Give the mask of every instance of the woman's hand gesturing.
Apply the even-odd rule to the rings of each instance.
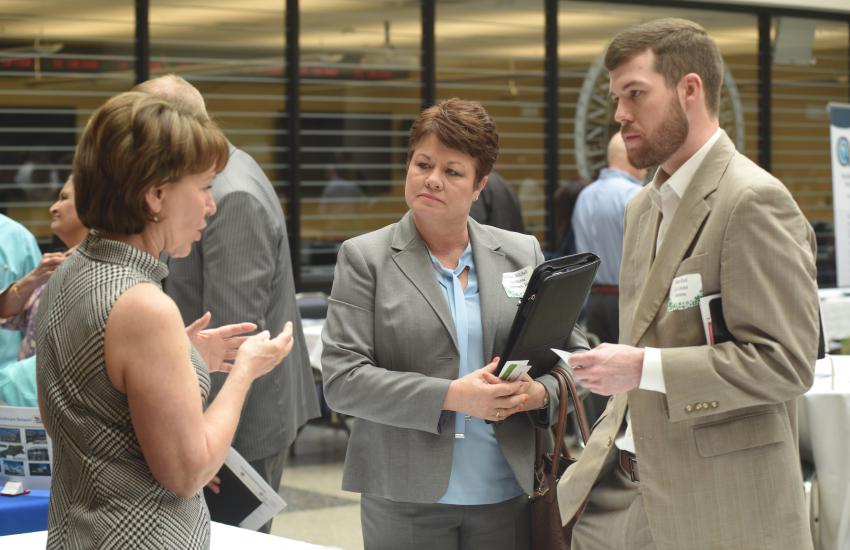
[[[257,326],[249,322],[227,325],[213,329],[206,329],[211,320],[211,313],[208,312],[185,328],[192,343],[201,355],[210,372],[229,372],[232,367],[232,362],[236,358],[238,349],[248,338],[246,334],[256,330]]]
[[[271,339],[268,331],[263,331],[246,339],[237,352],[234,368],[243,368],[248,370],[254,378],[261,376],[271,371],[291,351],[293,344],[293,328],[291,322],[287,322],[282,331],[277,337]]]

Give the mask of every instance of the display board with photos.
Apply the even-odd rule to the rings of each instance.
[[[26,490],[46,490],[50,488],[53,464],[51,441],[41,421],[39,408],[0,406],[0,487],[8,481],[21,482]]]

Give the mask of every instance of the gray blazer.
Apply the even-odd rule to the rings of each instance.
[[[322,361],[326,399],[332,409],[355,417],[344,466],[343,489],[398,501],[428,503],[439,500],[447,488],[451,470],[454,435],[455,413],[441,410],[450,382],[458,377],[460,363],[453,319],[440,289],[424,243],[417,231],[409,212],[397,223],[344,242],[340,249],[323,337],[324,348]],[[501,284],[502,274],[540,263],[543,258],[536,238],[478,224],[470,218],[468,226],[479,282],[485,356],[491,357],[501,352],[507,338],[518,300],[508,297]],[[533,486],[534,422],[545,424],[559,405],[555,379],[548,375],[540,378],[550,395],[549,411],[516,414],[495,426],[496,438],[522,489],[529,494]],[[586,339],[578,330],[573,332],[569,349],[587,349]]]
[[[287,321],[293,321],[295,342],[291,353],[273,371],[254,382],[244,405],[233,445],[246,460],[256,460],[272,456],[287,449],[295,439],[298,429],[310,419],[319,416],[318,402],[297,306],[285,219],[279,200],[270,182],[252,157],[231,145],[229,161],[225,169],[213,180],[212,191],[218,210],[210,219],[201,242],[196,242],[187,258],[169,260],[169,274],[164,284],[165,292],[175,300],[187,325],[208,311],[212,313],[212,326],[248,321],[256,323],[259,330],[268,330],[275,336]],[[225,375],[213,375],[211,399],[220,391]]]

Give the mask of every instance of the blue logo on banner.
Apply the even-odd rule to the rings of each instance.
[[[842,166],[847,166],[850,162],[850,143],[846,137],[839,137],[837,144],[837,155],[839,162]]]

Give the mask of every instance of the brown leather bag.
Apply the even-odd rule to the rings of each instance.
[[[583,406],[570,372],[562,367],[556,367],[549,372],[559,381],[559,407],[558,420],[551,429],[554,440],[554,449],[552,453],[546,453],[547,430],[537,428],[536,437],[535,488],[531,504],[532,549],[537,550],[570,550],[572,530],[575,521],[574,517],[567,525],[562,526],[557,497],[557,485],[564,471],[577,460],[571,456],[564,439],[570,399],[573,403],[573,410],[577,420],[578,430],[584,442],[588,440],[588,427]]]

